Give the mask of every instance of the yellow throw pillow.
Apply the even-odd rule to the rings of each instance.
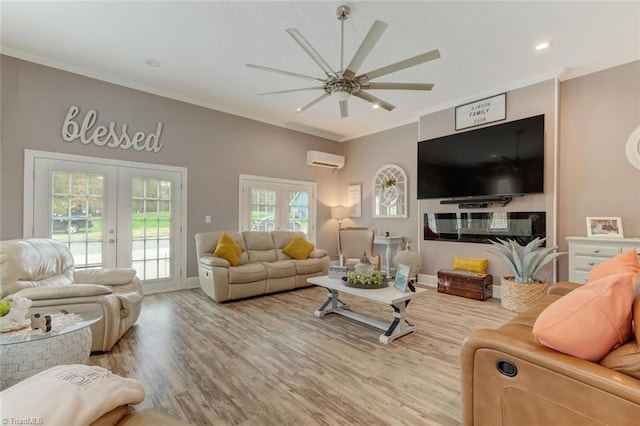
[[[488,259],[484,258],[471,258],[460,256],[453,256],[452,269],[455,270],[460,270],[478,273],[481,274],[485,274],[488,266]]]
[[[291,239],[289,243],[283,248],[283,252],[294,259],[301,260],[307,259],[315,247],[314,244],[306,240],[304,237],[297,235]]]
[[[237,266],[239,257],[242,252],[242,248],[234,241],[232,237],[225,233],[223,233],[220,237],[213,255],[224,259],[228,261],[231,266]]]

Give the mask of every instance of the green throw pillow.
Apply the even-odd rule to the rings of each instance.
[[[307,259],[315,247],[314,244],[306,240],[305,238],[298,235],[292,238],[288,244],[283,248],[283,252],[294,259],[301,260]]]
[[[228,261],[231,266],[237,266],[239,257],[242,252],[242,248],[234,241],[232,237],[225,233],[223,233],[220,237],[213,255],[224,259]]]

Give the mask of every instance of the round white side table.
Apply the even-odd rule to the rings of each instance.
[[[0,333],[0,390],[3,390],[41,371],[57,365],[68,364],[86,364],[89,358],[92,340],[92,334],[89,326],[102,318],[102,314],[95,312],[80,313],[81,320],[71,325],[45,333],[26,335],[18,332],[10,333]]]

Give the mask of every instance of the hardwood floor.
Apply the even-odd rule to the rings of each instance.
[[[335,314],[318,319],[313,313],[326,298],[326,290],[314,287],[222,304],[215,303],[199,289],[146,296],[139,321],[107,354],[91,355],[89,363],[105,367],[120,375],[139,379],[145,384],[147,395],[142,405],[198,425],[460,425],[460,348],[462,340],[470,331],[480,328],[496,328],[515,315],[500,308],[499,300],[478,301],[437,293],[436,288],[429,288],[426,295],[413,300],[407,309],[408,319],[417,326],[417,331],[387,345],[377,342],[381,331]],[[340,296],[353,310],[387,322],[392,318],[392,308],[346,295]]]

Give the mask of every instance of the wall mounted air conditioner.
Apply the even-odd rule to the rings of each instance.
[[[309,165],[330,168],[335,169],[339,169],[343,168],[345,160],[345,156],[336,155],[334,154],[316,151],[307,151],[307,164]]]

